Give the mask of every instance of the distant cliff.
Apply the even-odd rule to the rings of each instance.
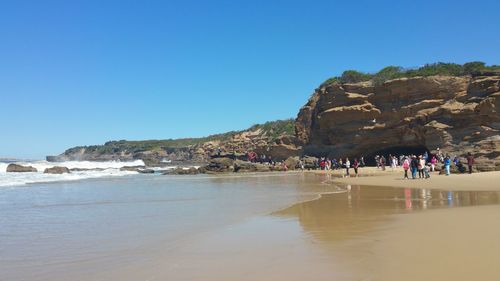
[[[300,154],[295,145],[294,126],[294,120],[288,119],[269,122],[252,126],[246,130],[236,131],[199,138],[172,139],[164,140],[129,141],[124,140],[107,142],[103,145],[81,146],[70,148],[60,155],[47,157],[47,161],[59,161],[76,160],[99,161],[119,160],[123,161],[141,159],[148,165],[161,165],[167,162],[183,162],[199,163],[206,162],[210,155],[217,153],[227,154],[233,157],[244,158],[245,152],[252,151],[267,155],[279,160],[284,159],[290,155]]]
[[[371,157],[376,154],[403,153],[420,149],[434,151],[438,148],[452,156],[463,156],[469,151],[477,157],[477,167],[481,170],[500,170],[500,76],[489,72],[489,76],[422,76],[398,78],[377,83],[374,79],[355,83],[343,83],[338,79],[330,80],[315,91],[305,106],[300,109],[295,125],[298,144],[302,146],[305,154],[316,155],[329,155],[335,157],[358,157],[363,155]]]

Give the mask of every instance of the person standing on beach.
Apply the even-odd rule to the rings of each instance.
[[[349,159],[346,157],[345,165],[346,169],[346,176],[348,176],[349,178],[350,174],[349,173],[350,163]]]
[[[415,155],[412,155],[410,163],[410,166],[412,174],[412,179],[416,179],[417,173],[418,161]]]
[[[472,172],[472,169],[475,161],[473,155],[472,156],[471,152],[468,152],[466,159],[467,159],[467,162],[469,174],[473,173]]]
[[[404,179],[409,179],[408,174],[408,170],[410,167],[410,161],[405,157],[403,161],[403,164],[402,164],[404,171]]]
[[[451,160],[449,156],[447,155],[444,159],[444,164],[446,175],[447,176],[451,175],[450,174],[450,170]]]
[[[425,160],[422,155],[419,155],[418,162],[418,170],[419,178],[425,179],[424,170],[425,164]]]
[[[386,159],[383,155],[380,157],[380,165],[383,171],[385,171]]]
[[[360,163],[359,163],[357,158],[355,158],[353,164],[353,166],[355,173],[356,178],[358,175],[358,168]]]
[[[364,156],[361,156],[360,161],[360,165],[361,167],[365,167]]]
[[[375,161],[377,169],[380,168],[380,159],[379,155],[376,155],[375,157]]]
[[[433,156],[430,162],[431,164],[431,171],[434,172],[435,170],[435,165],[437,164],[437,160],[436,156]]]

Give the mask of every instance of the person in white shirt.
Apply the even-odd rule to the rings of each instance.
[[[348,158],[346,157],[345,165],[346,169],[346,176],[350,177],[348,176],[350,176],[349,174],[350,162]]]

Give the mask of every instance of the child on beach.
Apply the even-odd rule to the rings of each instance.
[[[349,173],[350,163],[349,159],[346,157],[345,165],[346,169],[346,176],[349,177],[350,175]]]
[[[355,175],[357,178],[358,174],[358,168],[360,164],[361,163],[359,163],[357,158],[354,159],[353,167],[355,172]]]

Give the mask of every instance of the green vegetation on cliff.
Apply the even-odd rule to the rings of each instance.
[[[272,140],[273,140],[281,136],[294,136],[294,119],[287,119],[285,120],[280,120],[267,122],[263,124],[256,124],[246,130],[236,131],[232,131],[224,133],[211,135],[206,137],[157,140],[131,141],[124,140],[107,142],[103,145],[81,146],[71,148],[65,151],[65,154],[72,154],[77,152],[84,147],[87,153],[106,154],[114,154],[126,151],[131,153],[135,153],[143,151],[147,151],[166,150],[176,148],[181,148],[204,143],[210,141],[225,141],[229,140],[236,135],[248,131],[254,131],[261,130],[259,135],[266,135]]]
[[[336,77],[332,77],[326,80],[322,85],[326,85],[334,83],[355,83],[367,81],[372,81],[375,85],[379,85],[388,80],[407,77],[442,75],[449,76],[457,76],[470,75],[474,76],[495,74],[500,75],[500,65],[494,65],[488,66],[483,62],[475,61],[477,62],[469,62],[462,65],[453,63],[446,63],[440,62],[431,64],[427,64],[421,67],[414,69],[405,69],[399,66],[390,66],[386,67],[374,74],[361,72],[354,70],[347,70],[343,72],[341,76]]]

